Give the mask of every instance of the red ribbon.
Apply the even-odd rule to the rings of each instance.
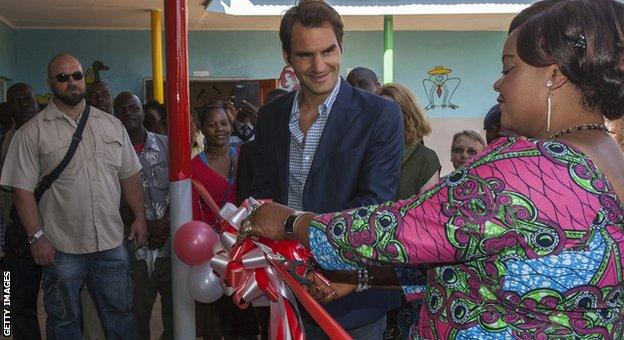
[[[311,259],[311,252],[297,241],[275,241],[264,239],[255,242],[248,238],[234,246],[238,229],[223,217],[217,222],[216,229],[221,235],[221,241],[215,248],[211,264],[224,282],[226,290],[240,308],[247,308],[250,302],[260,302],[264,297],[270,301],[271,317],[271,338],[281,340],[305,340],[305,335],[297,306],[294,299],[294,295],[331,339],[352,339],[349,335],[301,285],[288,272],[287,264],[297,260],[306,263]],[[207,203],[212,210],[216,210],[216,205],[205,188],[197,181],[193,180],[193,187]],[[305,266],[300,266],[294,269],[297,275],[302,276],[307,272]],[[220,211],[213,211],[216,216],[221,216]]]

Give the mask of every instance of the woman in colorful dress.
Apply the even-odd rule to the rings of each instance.
[[[237,150],[229,146],[229,140],[231,127],[225,112],[221,106],[208,106],[199,113],[199,127],[205,138],[205,146],[203,151],[192,159],[192,177],[203,185],[220,207],[228,203],[236,203],[236,180]],[[230,297],[225,296],[210,304],[196,302],[196,326],[197,336],[207,339],[236,339],[249,337],[254,338],[260,333],[253,309],[243,310],[234,305]],[[208,204],[201,199],[197,192],[193,189],[193,219],[203,221],[211,225],[215,224],[215,217]]]
[[[624,197],[624,157],[618,145],[605,130],[604,118],[615,119],[624,114],[624,5],[612,0],[566,0],[529,19],[509,35],[502,54],[502,75],[494,85],[501,106],[503,127],[518,132],[519,137],[503,137],[423,194],[403,201],[316,216],[311,213],[299,214],[278,204],[266,204],[257,209],[244,233],[276,239],[297,239],[310,248],[317,263],[328,270],[357,269],[360,274],[351,279],[363,287],[390,283],[390,273],[409,296],[419,293],[413,284],[423,282],[419,270],[426,269],[426,289],[418,327],[413,333],[427,339],[621,339],[624,333],[624,211],[619,197]],[[333,294],[324,295],[325,302],[355,290],[353,283],[333,284]]]

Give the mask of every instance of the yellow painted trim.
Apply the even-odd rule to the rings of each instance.
[[[151,30],[152,52],[152,65],[153,87],[153,98],[160,103],[164,103],[163,73],[162,37],[162,27],[161,14],[160,10],[151,10]]]

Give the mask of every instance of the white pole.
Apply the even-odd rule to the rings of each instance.
[[[172,249],[172,286],[174,329],[174,339],[179,340],[196,339],[195,314],[195,306],[194,301],[189,295],[186,284],[189,270],[189,266],[184,263],[180,260]],[[179,181],[170,183],[170,197],[171,235],[172,239],[179,227],[192,219],[192,186],[190,178]]]

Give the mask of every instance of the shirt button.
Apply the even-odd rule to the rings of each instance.
[[[307,161],[309,161],[310,157],[309,156],[305,156],[304,159]]]

